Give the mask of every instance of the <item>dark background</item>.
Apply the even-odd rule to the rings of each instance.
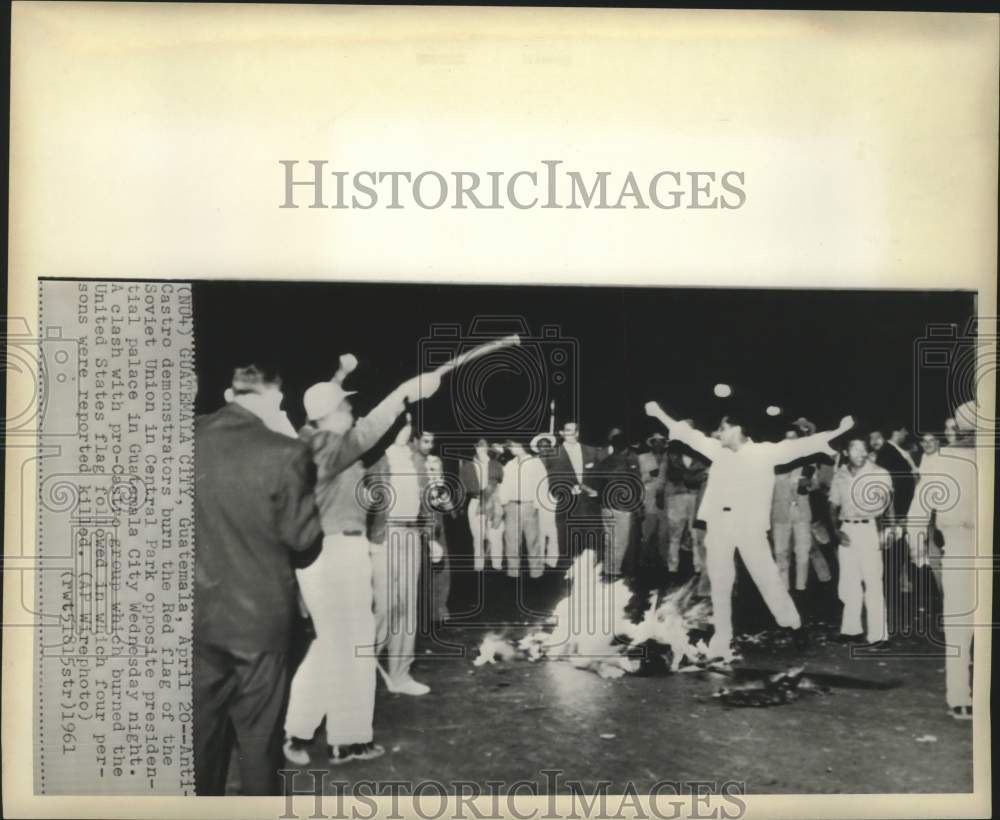
[[[302,394],[311,383],[333,376],[340,353],[353,352],[361,363],[345,385],[360,392],[354,403],[362,413],[402,380],[475,343],[475,330],[486,340],[519,331],[528,341],[519,349],[495,355],[452,373],[436,397],[419,405],[418,425],[446,434],[533,433],[548,428],[548,401],[557,402],[556,425],[577,416],[584,441],[601,444],[611,426],[622,426],[636,442],[656,428],[642,410],[647,399],[658,399],[673,416],[692,417],[702,429],[713,429],[728,408],[750,413],[762,425],[757,438],[779,438],[785,422],[805,414],[822,428],[835,426],[843,414],[854,413],[863,429],[899,422],[914,432],[941,431],[944,417],[974,392],[968,335],[975,310],[974,293],[949,291],[823,291],[536,286],[526,287],[425,284],[195,281],[194,287],[199,413],[219,407],[233,367],[266,360],[279,368],[285,383],[285,408],[296,426],[303,422]],[[720,381],[734,387],[731,399],[715,399],[712,388]],[[782,417],[769,421],[763,410],[769,403],[783,408]]]

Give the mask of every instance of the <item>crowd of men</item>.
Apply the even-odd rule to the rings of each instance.
[[[446,536],[457,520],[467,520],[472,572],[497,572],[524,582],[562,571],[580,550],[593,550],[607,577],[661,574],[671,582],[694,575],[697,595],[711,596],[714,628],[709,655],[731,659],[736,553],[777,623],[805,645],[801,614],[812,569],[817,590],[828,589],[836,574],[841,639],[877,650],[892,638],[883,581],[904,594],[916,573],[931,571],[944,597],[946,641],[960,650],[947,656],[946,699],[953,718],[971,719],[970,659],[975,572],[959,559],[975,557],[976,473],[972,422],[959,413],[945,425],[946,441],[925,434],[917,451],[907,450],[905,427],[862,434],[848,415],[836,429],[820,432],[804,417],[789,425],[781,441],[755,441],[752,421],[730,412],[710,435],[650,402],[645,409],[656,428],[641,447],[614,428],[598,446],[582,443],[576,421],[565,421],[558,434],[477,440],[455,470],[446,470],[431,432],[413,430],[408,408],[438,391],[441,376],[426,374],[407,380],[357,420],[344,382],[358,362],[345,354],[333,379],[311,386],[302,397],[308,422],[297,432],[281,408],[283,395],[279,374],[254,364],[236,369],[223,408],[196,421],[196,451],[195,762],[198,794],[224,794],[232,742],[238,744],[243,792],[275,794],[282,753],[292,764],[308,765],[314,737],[324,720],[330,765],[383,755],[372,734],[377,678],[393,693],[420,697],[431,690],[410,674],[421,620],[447,621],[452,569],[461,563]],[[314,636],[301,662],[292,669],[292,632],[301,615],[309,616]]]

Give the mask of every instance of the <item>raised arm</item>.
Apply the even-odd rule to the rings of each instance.
[[[425,374],[413,378],[403,383],[382,400],[374,409],[361,419],[344,435],[342,443],[336,454],[336,463],[332,472],[344,469],[373,447],[392,426],[405,407],[406,401],[415,402],[434,394],[440,385],[440,377],[430,374]],[[409,437],[409,424],[400,431],[398,439],[403,436]]]
[[[713,460],[717,457],[722,445],[719,441],[703,434],[685,422],[674,419],[667,414],[658,403],[650,401],[645,406],[646,414],[657,419],[668,429],[671,438],[680,441],[706,458]]]
[[[851,430],[855,425],[853,418],[845,415],[836,429],[796,439],[786,439],[776,444],[776,452],[781,460],[777,462],[779,465],[789,463],[808,456],[820,453],[830,455],[836,452],[828,445],[831,440]]]

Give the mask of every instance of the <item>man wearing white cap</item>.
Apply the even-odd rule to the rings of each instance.
[[[974,404],[968,403],[955,412],[955,442],[942,448],[933,464],[933,472],[923,469],[906,522],[910,539],[926,538],[927,523],[934,512],[936,529],[942,536],[941,578],[943,595],[942,614],[946,645],[945,652],[946,697],[949,713],[957,720],[972,720],[972,692],[970,672],[973,632],[979,612],[976,586],[977,572],[972,563],[978,555],[976,528],[978,481],[975,441],[976,417]]]
[[[373,742],[373,718],[376,675],[374,654],[370,651],[376,636],[373,608],[372,569],[366,532],[368,510],[364,502],[365,469],[360,458],[382,438],[405,408],[405,401],[414,402],[432,395],[439,387],[440,377],[428,373],[404,382],[356,424],[349,396],[337,379],[312,385],[303,398],[309,422],[299,435],[310,448],[317,466],[316,494],[324,533],[322,553],[310,566],[297,572],[303,597],[312,615],[316,636],[294,677],[285,725],[285,757],[300,766],[309,763],[308,746],[325,715],[329,762],[335,764],[380,756],[385,750]],[[354,369],[342,362],[341,372]]]

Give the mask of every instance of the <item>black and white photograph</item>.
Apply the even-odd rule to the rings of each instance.
[[[198,794],[313,792],[321,770],[334,782],[435,781],[449,794],[460,781],[486,796],[492,781],[533,783],[539,793],[664,793],[691,781],[751,793],[961,792],[971,790],[971,647],[975,612],[976,440],[976,294],[958,291],[840,291],[223,282],[192,283],[198,388],[195,451],[194,757]]]
[[[2,318],[4,515],[1,748],[3,817],[500,820],[987,817],[991,806],[991,671],[996,567],[998,115],[1000,111],[1000,20],[995,10],[739,10],[634,6],[469,6],[16,0],[11,5],[8,253]]]

